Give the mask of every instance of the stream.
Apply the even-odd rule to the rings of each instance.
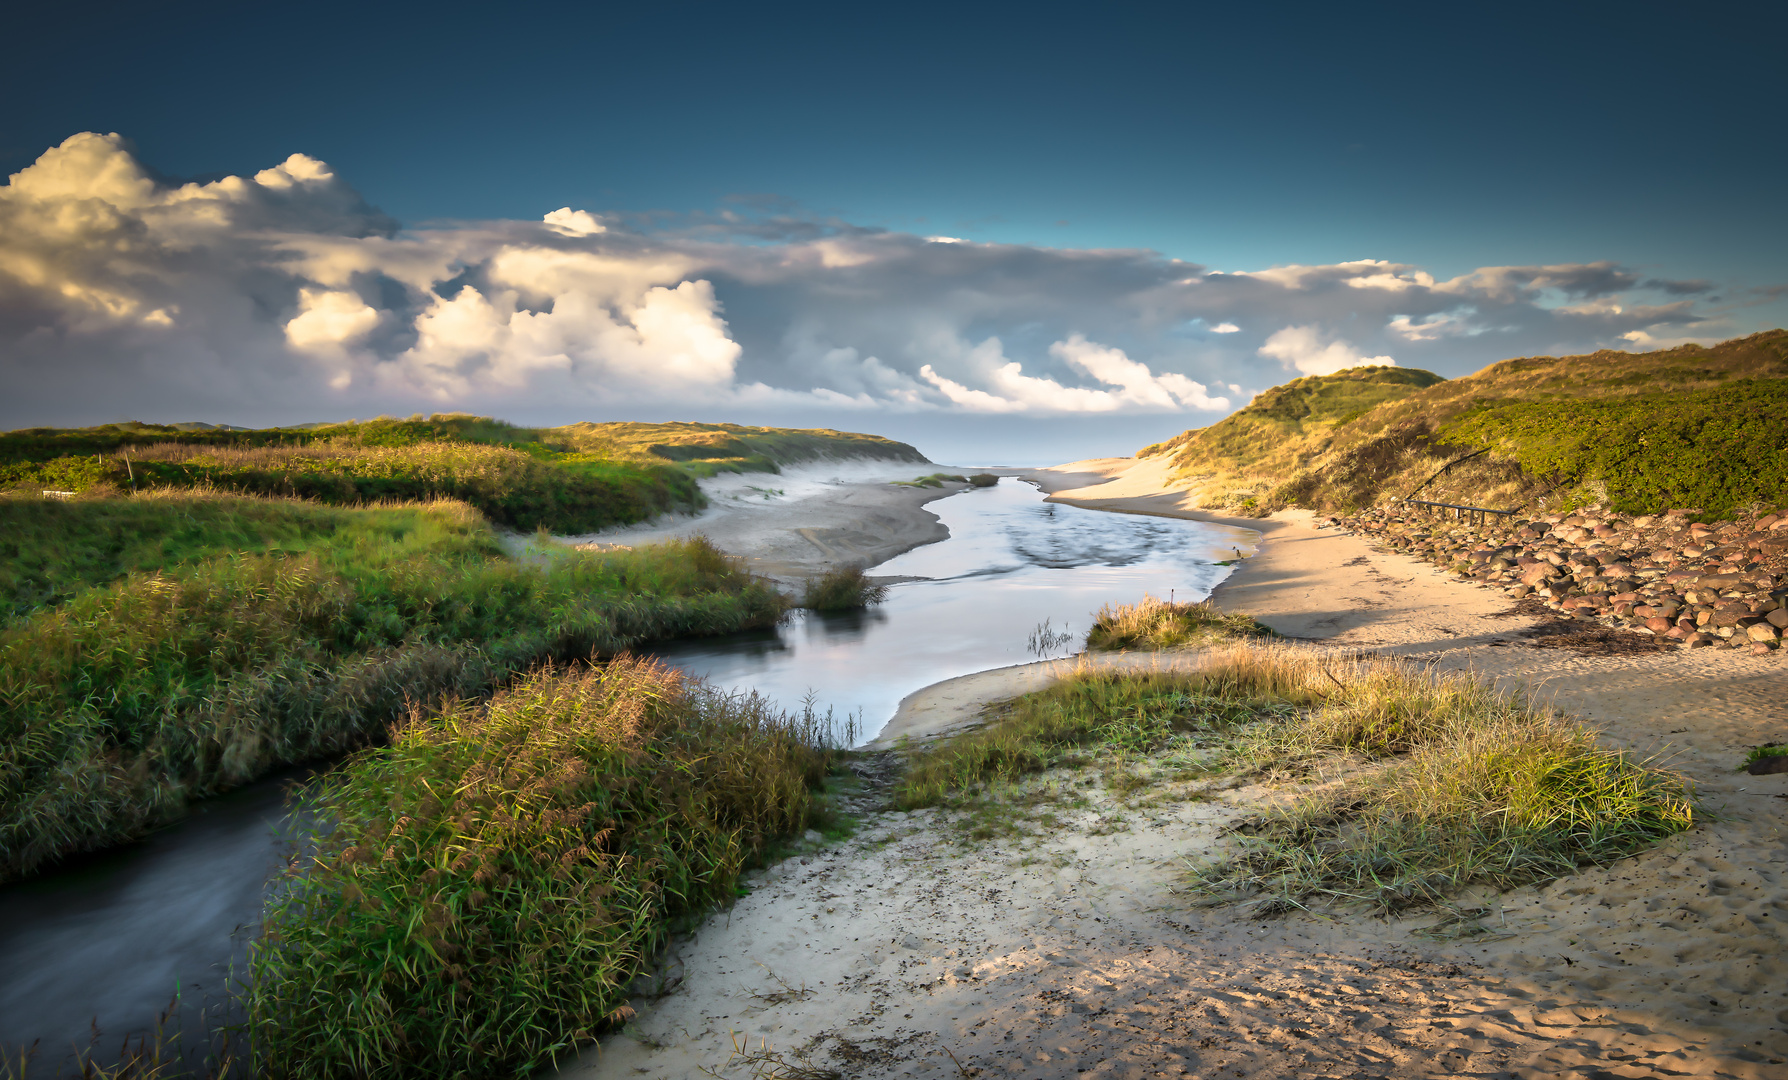
[[[950,529],[950,539],[908,552],[874,568],[875,576],[909,578],[891,587],[886,602],[866,611],[831,615],[801,612],[774,630],[666,644],[654,651],[666,661],[728,689],[757,692],[791,710],[808,697],[839,726],[852,721],[857,742],[872,740],[907,694],[943,679],[1038,659],[1030,638],[1041,625],[1073,636],[1047,654],[1075,652],[1101,605],[1134,602],[1147,595],[1202,600],[1228,571],[1223,564],[1258,539],[1252,532],[1192,521],[1103,512],[1050,503],[1031,485],[1008,478],[993,487],[970,489],[928,505]],[[82,858],[44,875],[0,888],[0,1045],[16,1064],[19,1048],[40,1043],[32,1073],[51,1076],[74,1049],[92,1047],[96,1060],[114,1060],[124,1035],[148,1032],[179,994],[171,1027],[202,1033],[207,1009],[215,1020],[259,918],[263,885],[286,858],[298,830],[285,809],[285,785],[304,774],[290,773],[196,805],[185,819],[137,843]],[[204,1047],[188,1045],[193,1065],[202,1063]]]

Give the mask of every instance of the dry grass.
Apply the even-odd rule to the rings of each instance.
[[[1582,724],[1461,674],[1437,677],[1388,658],[1344,659],[1312,648],[1273,643],[1214,649],[1184,666],[1137,673],[1070,670],[1055,686],[998,707],[985,726],[915,753],[898,796],[905,806],[929,805],[1004,783],[1062,760],[1075,749],[1106,748],[1122,754],[1147,753],[1186,731],[1227,734],[1229,768],[1300,781],[1327,770],[1344,778],[1301,790],[1282,804],[1257,814],[1236,831],[1237,849],[1196,872],[1197,887],[1219,898],[1251,900],[1263,914],[1321,903],[1357,903],[1384,910],[1439,903],[1470,885],[1506,888],[1568,874],[1579,866],[1612,861],[1693,825],[1692,790],[1681,776],[1602,745]]]
[[[1277,633],[1246,614],[1221,612],[1208,601],[1176,604],[1146,595],[1141,603],[1130,605],[1103,605],[1087,637],[1087,647],[1098,651],[1133,648],[1160,649],[1191,644],[1204,644],[1244,637],[1273,638]]]

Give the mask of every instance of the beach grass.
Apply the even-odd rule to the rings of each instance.
[[[1272,638],[1279,636],[1272,629],[1243,613],[1225,613],[1207,601],[1195,603],[1172,603],[1150,595],[1135,605],[1103,605],[1087,635],[1087,648],[1092,650],[1157,649],[1249,637]]]
[[[677,924],[733,896],[739,873],[776,837],[801,831],[829,763],[826,725],[811,712],[785,716],[755,697],[724,695],[655,662],[622,657],[603,665],[537,672],[482,706],[457,703],[413,712],[385,746],[365,750],[314,784],[305,799],[325,826],[306,857],[276,886],[264,933],[251,954],[248,996],[255,1046],[270,1077],[390,1077],[466,1078],[527,1075],[631,1016],[627,987]]]
[[[1347,659],[1292,645],[1268,643],[1215,648],[1195,664],[1135,672],[1072,668],[1051,687],[994,708],[985,726],[914,752],[897,796],[904,807],[933,806],[1065,761],[1075,749],[1132,755],[1161,748],[1180,731],[1219,735],[1226,769],[1295,784],[1289,797],[1250,816],[1233,832],[1233,846],[1195,870],[1192,884],[1213,899],[1246,901],[1263,915],[1323,904],[1359,905],[1384,912],[1437,904],[1471,886],[1510,889],[1624,857],[1694,824],[1692,789],[1680,775],[1599,743],[1594,732],[1564,716],[1461,674],[1434,676],[1390,658]]]

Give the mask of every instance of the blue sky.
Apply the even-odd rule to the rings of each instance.
[[[1260,6],[811,5],[262,7],[186,4],[33,11],[0,46],[0,172],[19,175],[78,132],[119,133],[116,155],[67,155],[94,172],[78,184],[9,184],[10,232],[35,238],[0,256],[0,372],[17,390],[0,424],[209,417],[255,423],[450,406],[538,421],[638,416],[816,423],[901,434],[940,456],[1040,460],[1054,453],[1112,452],[1216,418],[1268,384],[1348,360],[1387,360],[1458,376],[1504,356],[1717,339],[1783,324],[1788,271],[1780,8],[1708,5]],[[159,182],[161,196],[121,195],[112,232],[47,230],[53,204],[91,206],[107,163],[128,160]],[[275,168],[296,153],[322,165],[283,187],[209,199],[228,221],[176,223],[172,191]],[[455,288],[496,304],[472,338],[444,339]],[[123,269],[94,257],[137,229],[157,250]],[[588,261],[576,282],[516,260],[549,249]],[[1212,271],[1268,274],[1216,301]],[[542,223],[558,207],[587,213],[600,231]],[[1149,379],[1110,382],[1112,352]],[[538,318],[519,361],[517,312]],[[594,261],[632,269],[593,285]],[[578,304],[601,317],[572,325]]]

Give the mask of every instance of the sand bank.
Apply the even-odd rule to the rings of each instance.
[[[946,483],[940,488],[901,487],[893,483],[937,469],[908,462],[850,462],[793,466],[779,474],[723,475],[701,483],[711,505],[698,515],[661,518],[644,524],[560,539],[576,544],[636,546],[704,534],[724,551],[745,559],[753,570],[786,584],[843,564],[874,566],[913,548],[947,538],[950,532],[924,505],[962,490],[964,484]]]
[[[1748,745],[1788,738],[1788,708],[1776,659],[1684,652],[1607,656],[1545,646],[1503,597],[1295,513],[1242,521],[1198,512],[1149,470],[1123,458],[1029,473],[1063,502],[1127,512],[1195,517],[1257,530],[1259,548],[1217,592],[1216,602],[1328,647],[1389,652],[1534,691],[1603,728],[1610,743],[1668,756],[1700,785],[1709,814],[1696,829],[1642,855],[1551,884],[1478,899],[1480,934],[1438,942],[1415,933],[1436,917],[1385,921],[1344,914],[1255,921],[1238,907],[1196,908],[1180,888],[1184,866],[1214,850],[1219,830],[1272,793],[1244,786],[1209,802],[1121,803],[1086,774],[1080,799],[1048,834],[965,843],[945,812],[889,813],[871,788],[862,796],[863,832],[841,845],[819,846],[754,878],[752,893],[673,948],[672,993],[637,1001],[638,1021],[565,1069],[573,1075],[615,1077],[768,1076],[803,1059],[846,1076],[1260,1076],[1779,1077],[1788,1075],[1788,775],[1749,777],[1731,771]],[[1041,684],[1049,670],[1028,664],[928,687],[902,703],[909,735],[961,725],[983,702]]]

